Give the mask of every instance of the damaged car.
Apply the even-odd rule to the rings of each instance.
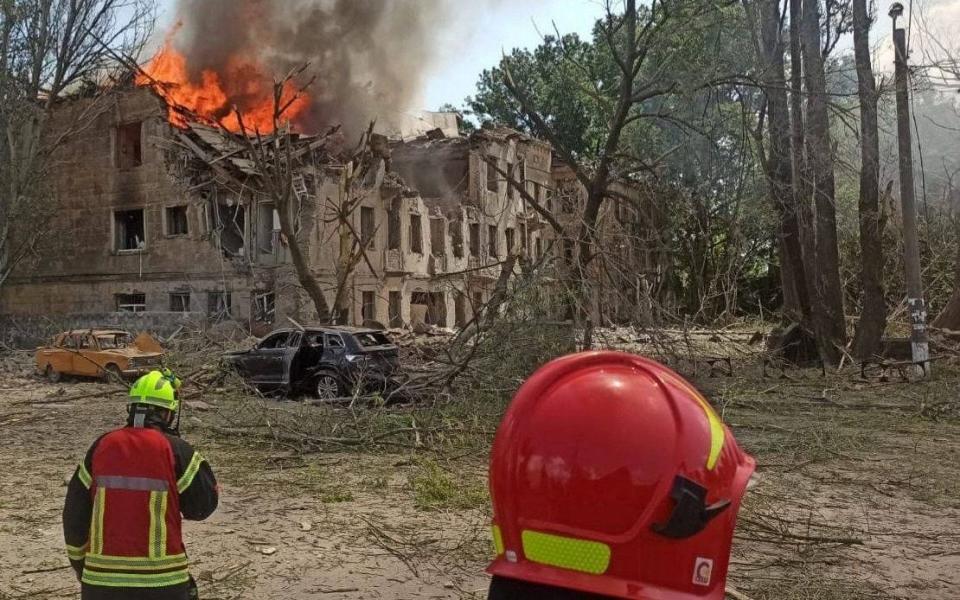
[[[146,373],[162,364],[164,353],[162,347],[148,334],[142,333],[135,338],[127,331],[106,329],[69,330],[54,336],[49,345],[38,347],[35,354],[37,372],[52,382],[58,382],[63,376],[98,377],[105,379],[131,379]]]
[[[268,335],[250,349],[226,353],[223,357],[224,366],[235,370],[249,383],[261,391],[294,395],[298,393],[310,393],[323,400],[331,400],[348,397],[355,393],[388,393],[397,388],[400,374],[398,348],[382,330],[350,327],[332,326],[297,329],[279,329]]]

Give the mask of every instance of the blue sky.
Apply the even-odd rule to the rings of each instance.
[[[604,13],[602,0],[444,0],[454,5],[454,11],[461,15],[459,23],[437,23],[438,27],[450,27],[454,30],[453,39],[438,48],[435,64],[429,70],[421,101],[424,109],[435,109],[447,102],[460,106],[465,97],[473,94],[480,71],[496,64],[504,52],[517,47],[535,47],[541,39],[541,34],[553,32],[554,23],[561,33],[576,32],[585,37],[589,37],[594,21]],[[175,0],[159,0],[161,33],[172,20]]]

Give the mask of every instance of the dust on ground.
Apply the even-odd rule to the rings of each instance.
[[[738,527],[729,583],[745,598],[768,600],[908,599],[933,600],[960,597],[960,374],[949,362],[938,363],[933,379],[917,383],[863,380],[851,370],[824,376],[816,370],[794,370],[763,377],[757,365],[744,361],[728,372],[694,378],[730,424],[741,444],[758,458],[760,479],[748,493]],[[275,435],[272,441],[221,419],[250,405],[226,391],[211,390],[188,411],[183,433],[211,462],[223,487],[220,509],[208,521],[185,525],[186,543],[204,599],[281,598],[362,599],[483,598],[488,579],[482,573],[490,553],[485,475],[486,447],[465,446],[456,451],[423,445],[388,444],[307,454],[287,436]],[[92,382],[47,383],[31,375],[28,355],[8,355],[0,364],[0,449],[5,457],[0,505],[0,599],[78,598],[78,587],[63,550],[60,515],[66,480],[93,439],[123,421],[123,388]],[[259,406],[307,421],[318,407],[267,401]]]

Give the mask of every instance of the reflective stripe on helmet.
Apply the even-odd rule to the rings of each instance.
[[[546,565],[597,575],[605,573],[609,567],[611,552],[610,546],[599,542],[566,537],[523,529],[521,535],[524,556],[530,561]]]
[[[166,491],[151,491],[149,500],[150,514],[150,522],[148,546],[149,557],[153,559],[164,557],[166,552],[167,536],[166,520],[167,500],[168,495]]]
[[[177,488],[179,493],[182,493],[189,487],[197,473],[204,459],[202,457],[199,452],[194,452],[193,456],[187,468],[184,473],[177,482]]]
[[[94,554],[101,554],[103,550],[103,523],[106,495],[105,497],[106,488],[97,488],[94,499],[89,540],[90,548],[90,552]]]
[[[114,573],[93,571],[85,568],[82,577],[82,582],[88,585],[110,587],[165,587],[185,583],[190,580],[187,568],[161,573]]]
[[[714,410],[701,393],[694,388],[682,379],[668,375],[660,375],[665,378],[668,378],[671,383],[680,387],[696,400],[705,413],[709,423],[711,438],[711,443],[706,465],[707,470],[712,470],[716,465],[725,441],[725,429],[722,422]]]
[[[91,485],[92,478],[84,463],[80,463],[77,470],[77,474],[78,478],[84,486],[85,488],[89,489]]]
[[[86,556],[85,566],[91,567],[100,570],[117,570],[122,569],[126,571],[167,571],[171,569],[186,567],[188,563],[186,554],[181,554],[166,556],[157,558],[96,555],[91,554]]]
[[[495,556],[499,556],[504,554],[505,548],[502,537],[502,533],[498,525],[494,524],[491,528],[492,532],[492,538]]]

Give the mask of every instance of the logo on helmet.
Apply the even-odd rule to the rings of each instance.
[[[697,557],[694,569],[693,578],[694,585],[709,586],[711,578],[713,565],[713,560],[701,557]]]

